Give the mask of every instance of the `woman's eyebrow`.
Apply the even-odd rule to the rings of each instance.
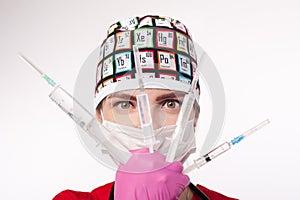
[[[175,94],[174,92],[170,92],[170,93],[159,95],[158,98],[157,96],[155,100],[157,101],[161,101],[167,99],[172,99],[176,98],[174,99],[179,99],[184,97],[184,94],[182,93]]]
[[[129,100],[136,101],[136,97],[129,94],[123,93],[118,93],[108,96],[108,99],[115,98],[124,99]]]
[[[163,94],[156,97],[155,100],[156,101],[161,101],[167,99],[179,99],[183,98],[185,94],[183,93],[177,93],[171,92],[169,93]],[[136,101],[136,96],[130,94],[124,93],[115,93],[117,94],[110,95],[106,98],[109,99],[117,98],[120,99],[124,99],[129,100]]]

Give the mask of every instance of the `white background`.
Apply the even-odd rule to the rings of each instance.
[[[228,140],[266,118],[271,119],[271,124],[230,151],[202,168],[193,179],[205,186],[228,195],[242,199],[300,199],[299,185],[300,151],[298,143],[300,136],[299,120],[300,106],[299,86],[300,82],[300,2],[291,0],[279,1],[258,0],[246,1],[231,0],[225,1],[164,1],[160,0],[148,1],[57,1],[42,1],[0,0],[0,85],[1,89],[0,120],[0,191],[1,199],[50,199],[61,190],[68,189],[87,191],[114,180],[114,172],[95,161],[82,146],[71,120],[48,99],[51,88],[16,56],[18,52],[22,52],[62,85],[67,91],[73,91],[76,78],[81,66],[87,57],[101,42],[109,25],[119,20],[138,15],[151,14],[159,14],[179,19],[189,28],[195,41],[203,47],[214,62],[222,78],[226,94],[226,119],[221,141]]]

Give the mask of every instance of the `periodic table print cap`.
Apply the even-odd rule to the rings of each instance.
[[[95,109],[103,99],[108,95],[116,92],[130,90],[135,90],[139,88],[138,82],[136,78],[136,73],[132,45],[138,45],[140,56],[140,62],[143,73],[143,79],[145,88],[165,89],[176,91],[188,92],[191,83],[197,66],[197,57],[193,42],[189,31],[184,24],[177,20],[166,16],[151,15],[147,15],[142,17],[134,17],[112,24],[107,31],[107,38],[102,42],[99,52],[99,60],[96,72],[96,82],[94,102]],[[199,100],[200,91],[200,87],[198,82],[196,95]]]

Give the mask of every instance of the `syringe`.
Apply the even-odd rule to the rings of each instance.
[[[138,81],[139,86],[140,90],[140,94],[136,96],[138,108],[141,127],[143,131],[145,144],[148,145],[149,151],[151,153],[153,153],[153,147],[156,142],[152,124],[152,118],[151,113],[150,106],[147,93],[145,91],[144,84],[143,80],[142,67],[140,63],[140,55],[138,47],[135,45],[133,45],[133,51],[136,68],[136,78]]]
[[[184,97],[179,114],[177,119],[176,124],[175,132],[172,138],[168,152],[166,157],[166,161],[169,162],[173,162],[175,158],[176,153],[179,143],[183,136],[185,125],[189,119],[191,111],[194,106],[195,96],[194,92],[196,88],[198,80],[199,80],[200,72],[199,68],[200,67],[197,67],[195,74],[195,75],[191,84],[189,91]],[[198,60],[198,66],[199,66],[200,64]]]
[[[254,127],[250,129],[244,133],[233,139],[229,142],[225,142],[212,150],[203,156],[193,161],[195,162],[189,166],[186,167],[183,172],[186,173],[188,173],[196,168],[198,168],[198,169],[215,158],[222,154],[232,148],[231,147],[231,146],[236,144],[252,134],[266,125],[270,123],[269,119],[267,119],[262,122]]]
[[[130,153],[123,151],[119,149],[108,140],[104,133],[107,131],[103,126],[100,126],[94,116],[83,106],[65,90],[59,85],[54,82],[49,76],[44,73],[24,56],[19,53],[19,57],[32,67],[41,75],[43,79],[47,81],[55,89],[50,93],[49,97],[68,115],[91,137],[93,138],[98,145],[100,144],[109,151],[111,156],[117,161],[122,163],[126,163],[130,156]],[[76,107],[76,112],[74,111],[73,107]]]

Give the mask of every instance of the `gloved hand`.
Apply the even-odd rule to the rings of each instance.
[[[116,176],[114,192],[114,196],[116,200],[173,200],[177,199],[183,191],[189,184],[189,176],[182,174],[183,167],[180,162],[173,162],[171,163],[165,162],[165,156],[162,155],[156,152],[152,153],[148,153],[148,149],[141,149],[136,151],[131,151],[132,155],[128,161],[125,165],[120,165],[117,171]]]

